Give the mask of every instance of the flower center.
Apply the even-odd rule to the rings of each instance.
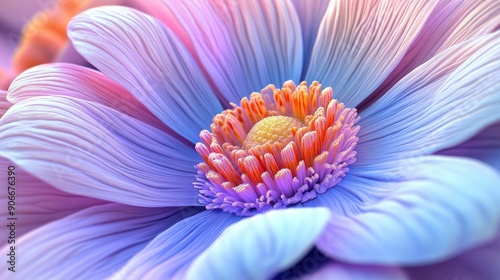
[[[263,119],[256,123],[249,132],[243,144],[244,149],[248,149],[259,145],[280,143],[284,145],[292,141],[297,129],[306,126],[303,122],[293,117],[283,116],[271,116]]]
[[[309,88],[304,81],[298,86],[288,80],[280,91],[271,84],[259,93],[252,93],[249,99],[244,97],[238,106],[232,103],[233,109],[226,110],[215,116],[211,125],[211,132],[204,130],[200,133],[201,142],[196,144],[196,150],[204,160],[197,165],[198,171],[197,180],[193,185],[199,190],[200,202],[208,209],[217,209],[243,216],[249,216],[272,209],[287,207],[313,199],[339,183],[349,170],[348,166],[354,162],[356,153],[354,149],[358,141],[357,133],[360,128],[354,124],[358,121],[356,110],[346,107],[333,98],[333,91],[330,87],[323,90],[318,82],[313,82]]]

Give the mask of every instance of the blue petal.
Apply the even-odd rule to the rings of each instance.
[[[115,204],[107,204],[90,208],[44,226],[15,241],[18,257],[16,263],[15,279],[104,279],[110,276],[143,248],[156,236],[185,217],[185,213],[182,209],[164,208],[144,208]],[[2,269],[0,273],[0,279],[12,279],[12,273],[6,269],[6,262],[2,262]]]
[[[194,167],[201,159],[193,149],[187,147],[171,136],[155,128],[110,108],[97,103],[69,97],[33,97],[14,105],[0,121],[0,153],[37,177],[59,189],[70,193],[138,206],[152,207],[198,205],[197,191],[192,185],[196,171]]]
[[[267,0],[245,1],[202,1],[194,5],[189,1],[164,1],[191,39],[199,58],[216,86],[228,101],[237,103],[243,97],[260,90],[271,83],[279,87],[287,80],[299,81],[303,64],[303,54],[301,29],[299,20],[293,4],[287,1],[271,1]]]
[[[380,99],[361,114],[359,141],[357,148],[357,165],[368,166],[378,162],[413,158],[414,156],[430,154],[458,144],[473,136],[484,128],[500,119],[500,81],[498,77],[500,73],[500,30],[494,34],[485,35],[458,45],[443,52],[409,74]]]
[[[395,191],[379,203],[366,207],[363,213],[350,216],[334,216],[330,221],[324,233],[317,243],[319,249],[330,257],[354,263],[397,265],[403,264],[410,265],[424,264],[442,260],[484,243],[494,237],[500,224],[500,212],[497,205],[500,200],[500,175],[488,166],[477,161],[463,158],[439,156],[429,156],[421,158],[415,158],[412,165],[407,167],[395,182],[389,183]],[[399,163],[391,163],[395,168],[399,168]]]
[[[370,171],[368,167],[358,168],[351,167],[345,178],[333,188],[302,205],[308,207],[328,207],[332,213],[345,216],[363,212],[365,207],[378,202],[383,199],[393,191],[391,187],[384,178],[370,177],[368,173]],[[384,169],[380,166],[373,166],[377,169]],[[378,170],[375,172],[384,173]]]
[[[235,215],[220,211],[210,210],[212,211],[206,211],[181,221],[159,235],[145,247],[142,251],[137,254],[119,271],[114,276],[119,279],[125,276],[131,279],[173,279],[184,278],[185,273],[192,261],[202,253],[221,233],[225,229],[232,224],[242,219],[242,218]],[[223,262],[228,261],[224,258]]]
[[[500,121],[483,130],[472,138],[461,144],[438,152],[437,154],[446,155],[468,157],[474,158],[482,161],[490,165],[500,173]]]
[[[324,87],[331,86],[334,91],[335,98],[343,102],[349,107],[355,107],[383,82],[400,61],[419,32],[433,8],[435,1],[414,1],[331,1],[317,35],[306,77],[307,81],[318,80]]]
[[[314,245],[316,238],[320,235],[330,216],[328,209],[322,208],[294,208],[283,210],[275,210],[246,219],[233,225],[223,232],[217,240],[194,261],[186,275],[186,279],[268,279],[278,272],[291,266],[307,253]]]
[[[313,47],[317,37],[318,30],[328,6],[330,0],[319,0],[315,1],[303,0],[292,0],[300,20],[303,40],[304,51],[304,66],[302,70],[302,76],[304,76],[307,70]]]
[[[122,7],[102,7],[87,11],[74,18],[69,24],[68,33],[76,49],[91,63],[105,74],[126,88],[157,117],[177,132],[194,143],[199,141],[198,135],[201,130],[208,128],[213,117],[223,109],[193,58],[172,32],[156,19],[137,11]]]
[[[494,240],[484,245],[464,253],[450,260],[443,262],[426,266],[412,267],[405,268],[406,273],[410,278],[415,280],[422,279],[434,280],[451,279],[497,279],[500,274],[500,266],[497,264],[500,259],[500,232]]]

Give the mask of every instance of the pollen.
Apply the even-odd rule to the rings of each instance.
[[[333,98],[333,89],[323,88],[318,82],[314,82],[308,87],[306,81],[296,86],[293,82],[287,81],[280,90],[270,84],[259,93],[253,92],[249,98],[243,98],[239,105],[231,104],[233,108],[224,111],[214,117],[210,129],[201,131],[200,136],[201,141],[194,147],[204,161],[197,165],[198,173],[194,186],[199,190],[199,201],[208,209],[219,209],[241,216],[248,216],[273,209],[288,207],[311,200],[337,185],[348,172],[348,166],[356,161],[357,134],[360,128],[356,124],[359,120],[356,109],[348,108]]]
[[[263,119],[256,123],[249,132],[243,144],[243,148],[247,149],[266,144],[281,144],[284,146],[291,141],[292,141],[295,134],[298,129],[305,126],[303,122],[293,117],[283,116],[271,116]]]

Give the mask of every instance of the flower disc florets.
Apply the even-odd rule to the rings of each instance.
[[[248,216],[274,208],[281,208],[308,201],[338,184],[348,171],[348,166],[355,161],[355,149],[358,139],[356,135],[360,128],[354,124],[358,121],[356,110],[348,108],[333,98],[333,92],[330,87],[321,91],[321,85],[315,81],[309,88],[304,81],[298,86],[288,80],[280,91],[270,84],[259,93],[251,93],[250,100],[243,98],[239,106],[232,104],[233,108],[216,115],[211,126],[212,133],[204,129],[200,134],[201,142],[196,144],[196,150],[205,161],[197,165],[198,171],[197,182],[193,183],[199,190],[200,202],[206,205],[206,209],[218,209],[244,216]]]

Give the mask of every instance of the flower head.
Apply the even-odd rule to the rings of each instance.
[[[498,1],[254,1],[175,1],[151,2],[151,10],[162,16],[162,21],[127,7],[106,7],[89,10],[73,18],[68,27],[69,36],[77,51],[99,71],[70,64],[50,64],[28,69],[14,80],[6,97],[14,104],[0,120],[0,152],[7,162],[44,181],[43,188],[25,182],[26,189],[36,189],[43,194],[31,197],[35,202],[50,196],[55,206],[61,201],[81,201],[80,211],[41,226],[19,238],[19,248],[26,248],[18,262],[20,277],[63,278],[180,278],[203,279],[240,278],[265,279],[281,274],[284,278],[294,274],[300,276],[301,260],[313,247],[322,253],[324,267],[308,271],[318,277],[337,277],[350,274],[362,278],[427,275],[430,268],[445,267],[442,271],[459,273],[456,264],[473,257],[492,262],[479,253],[489,241],[498,239],[500,190],[498,125],[500,53],[499,8]],[[19,206],[31,222],[38,203],[33,203],[34,211],[25,204]],[[491,265],[480,266],[475,274],[494,275]]]
[[[354,125],[357,120],[356,110],[348,108],[332,98],[333,92],[330,87],[322,91],[319,83],[315,82],[308,88],[305,82],[296,87],[293,81],[285,82],[282,91],[271,85],[262,90],[262,93],[253,93],[249,99],[243,98],[240,106],[233,104],[233,108],[215,116],[211,126],[212,133],[206,130],[200,133],[201,143],[196,143],[196,150],[205,161],[197,165],[199,171],[198,182],[195,186],[200,189],[201,204],[206,204],[207,209],[219,209],[240,215],[251,215],[271,209],[281,208],[306,202],[333,187],[344,177],[348,170],[348,165],[355,161],[355,149],[358,139],[356,135],[360,127]]]

